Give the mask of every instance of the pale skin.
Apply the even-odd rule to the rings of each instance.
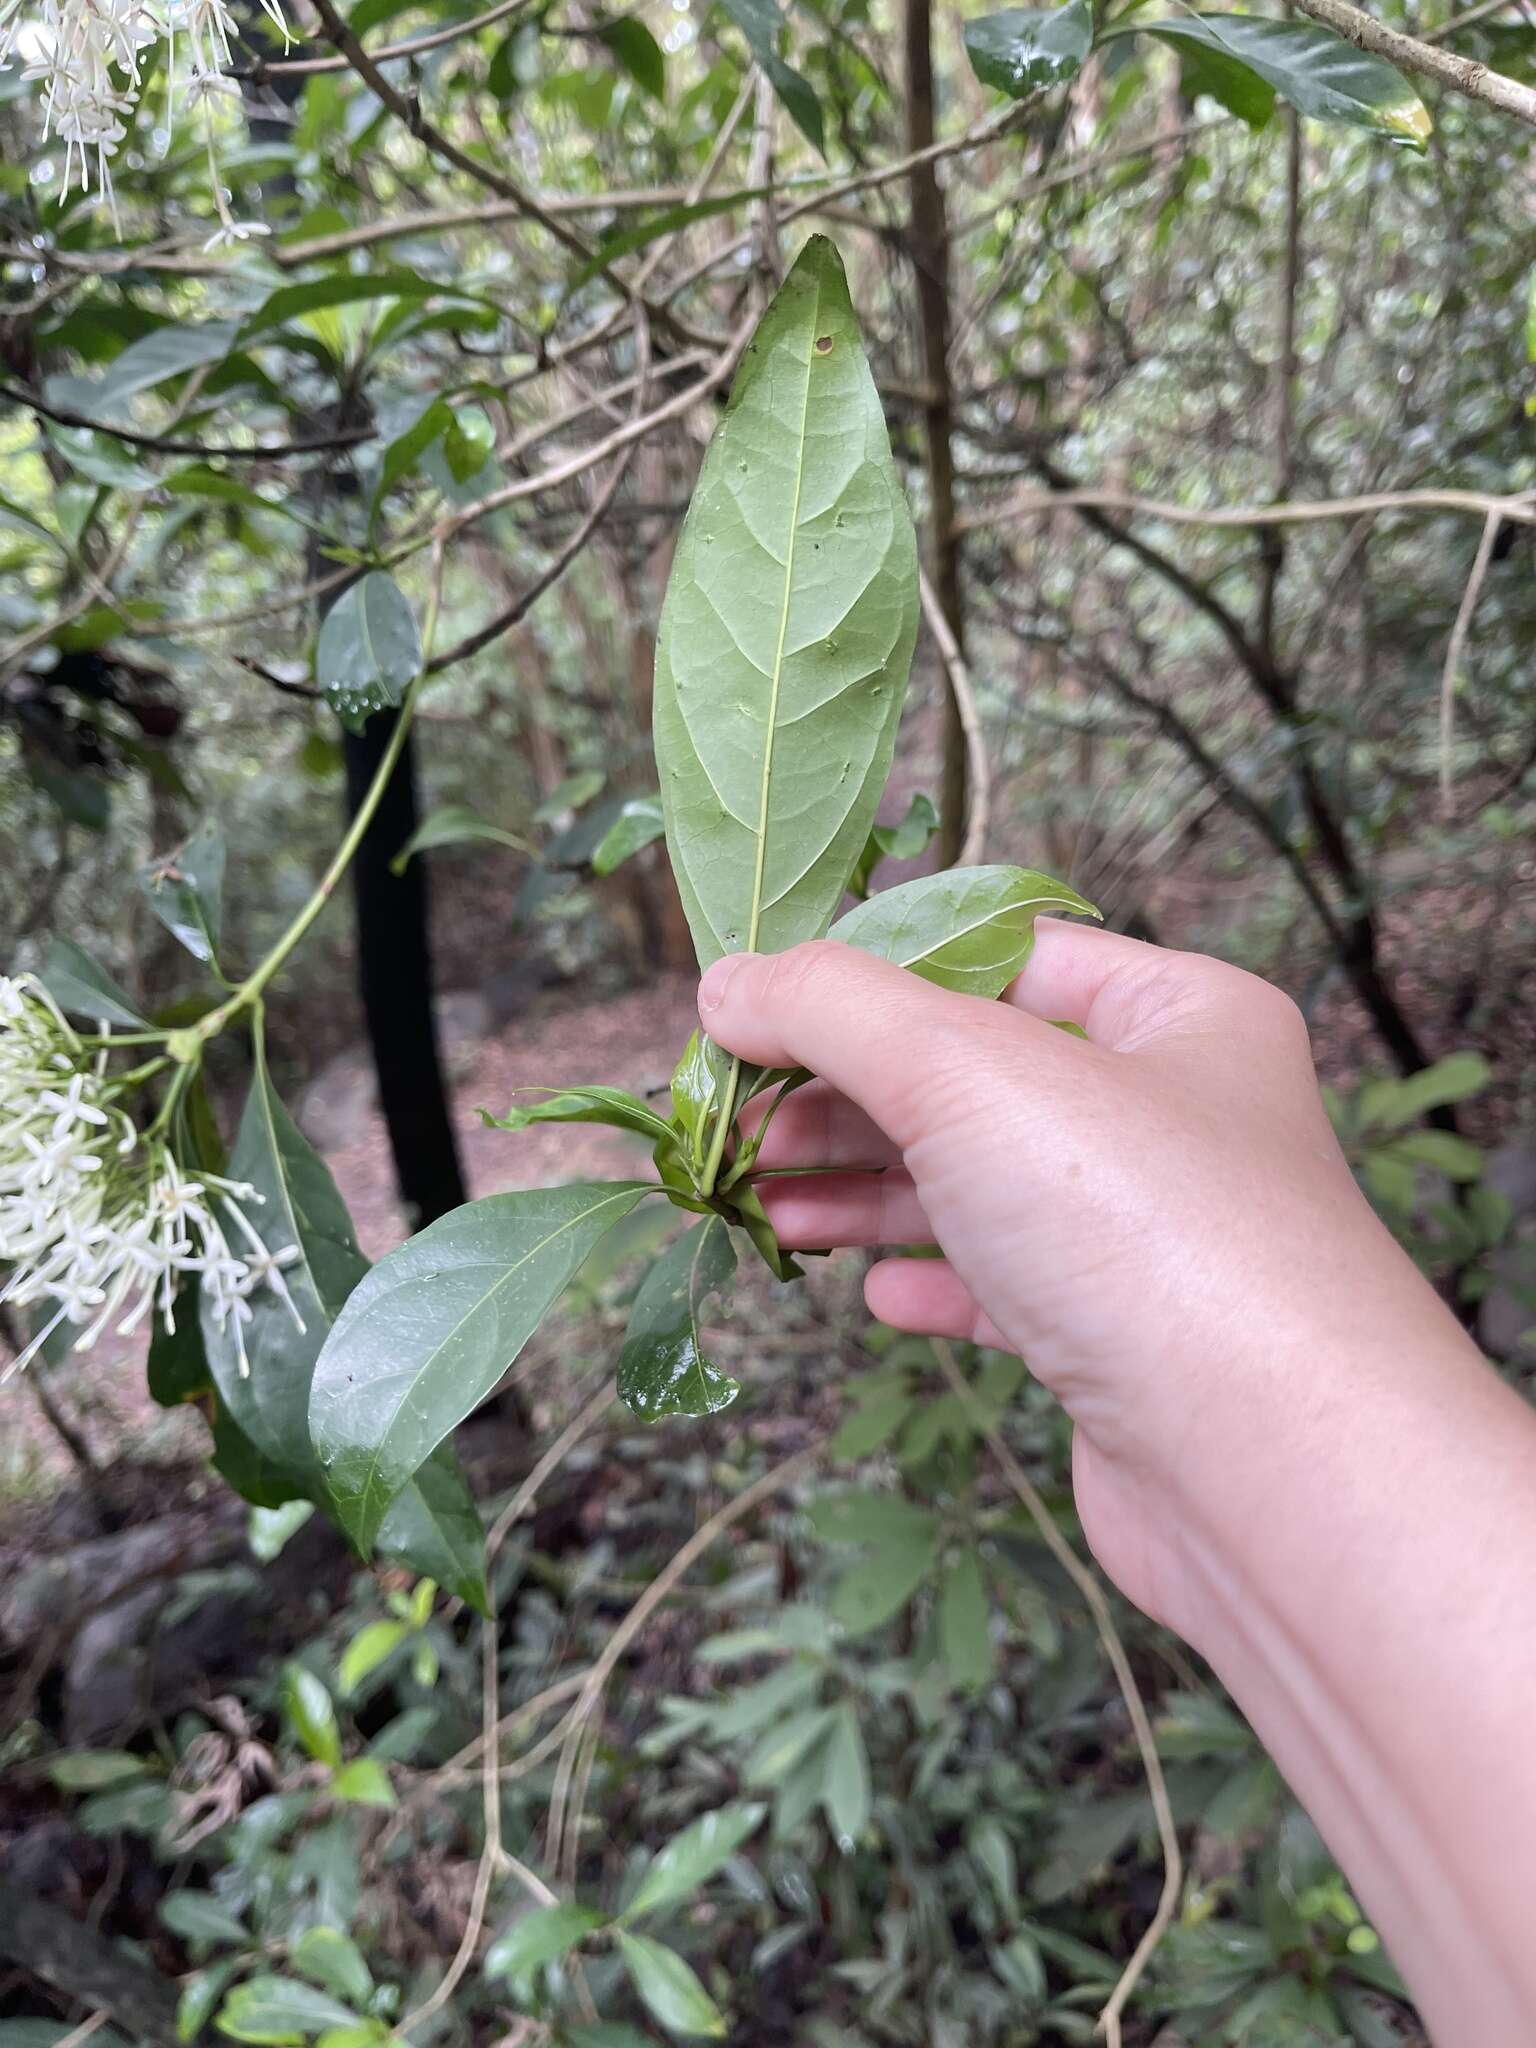
[[[761,1165],[840,1170],[764,1181],[764,1201],[786,1247],[938,1244],[943,1260],[883,1259],[867,1275],[869,1308],[896,1328],[999,1345],[1022,1356],[1074,1418],[1074,1492],[1097,1560],[1128,1598],[1193,1643],[1228,1685],[1315,1821],[1394,1955],[1440,2048],[1531,2048],[1536,2017],[1536,1417],[1498,1379],[1359,1194],[1320,1104],[1303,1020],[1286,996],[1237,968],[1081,927],[1043,921],[1027,968],[1001,1003],[944,992],[895,967],[829,942],[717,961],[699,990],[703,1027],[728,1050],[765,1065],[803,1065],[822,1078],[788,1100],[766,1136]],[[1080,1024],[1086,1042],[1045,1020]]]

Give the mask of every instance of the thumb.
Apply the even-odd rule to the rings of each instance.
[[[698,1004],[702,1028],[724,1049],[765,1067],[804,1066],[858,1105],[903,1149],[924,1134],[955,1079],[977,1079],[993,1046],[1016,1053],[1022,1035],[1065,1043],[1059,1034],[1012,1008],[936,988],[908,970],[836,941],[807,942],[775,955],[744,953],[723,956],[709,967],[700,984]]]

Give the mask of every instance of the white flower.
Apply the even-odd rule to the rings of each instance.
[[[11,1268],[0,1301],[40,1309],[32,1339],[4,1376],[26,1365],[51,1334],[66,1323],[80,1331],[73,1348],[88,1349],[112,1323],[126,1335],[155,1311],[171,1330],[177,1289],[195,1277],[217,1327],[233,1330],[241,1373],[250,1372],[244,1331],[252,1319],[251,1295],[266,1288],[282,1303],[301,1332],[305,1327],[282,1272],[301,1256],[297,1247],[272,1248],[258,1234],[243,1205],[262,1200],[254,1187],[209,1172],[188,1173],[154,1134],[144,1139],[115,1099],[104,1050],[95,1065],[41,985],[30,979],[0,978],[0,1264]],[[232,1249],[226,1226],[232,1226],[239,1249]]]

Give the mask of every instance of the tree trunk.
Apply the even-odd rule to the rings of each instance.
[[[418,857],[397,877],[389,864],[416,828],[418,817],[414,736],[410,735],[353,863],[359,985],[399,1191],[413,1229],[420,1227],[467,1200],[450,1117],[433,1006],[433,982],[429,938],[427,865]],[[354,816],[389,744],[397,713],[380,711],[369,718],[361,734],[344,736],[348,812]]]
[[[948,239],[944,197],[934,164],[925,162],[912,170],[909,250],[916,272],[919,336],[924,388],[923,420],[930,517],[930,572],[938,604],[963,655],[965,643],[958,537],[955,533],[951,387],[948,363],[950,299]],[[934,142],[934,116],[930,0],[904,0],[904,36],[907,97],[907,146],[910,153],[924,150]],[[965,839],[968,796],[966,736],[953,688],[945,688],[939,853],[944,866],[957,862]]]

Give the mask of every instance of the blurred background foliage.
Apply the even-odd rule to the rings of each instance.
[[[593,853],[652,778],[647,701],[657,602],[730,355],[809,227],[839,241],[976,724],[924,635],[888,815],[931,792],[945,859],[981,819],[986,855],[1060,873],[1126,930],[1219,953],[1283,981],[1307,1009],[1341,1135],[1371,1197],[1518,1382],[1530,1373],[1536,922],[1536,603],[1528,288],[1536,247],[1529,128],[1427,86],[1435,131],[1417,155],[1364,126],[1303,121],[1149,37],[1111,38],[1068,83],[1013,103],[973,75],[957,15],[849,1],[521,0],[480,11],[464,0],[294,0],[290,49],[257,5],[239,12],[233,90],[169,124],[161,47],[114,165],[119,222],[74,190],[19,65],[0,75],[0,949],[11,972],[71,938],[159,1017],[190,999],[188,969],[138,877],[211,817],[226,837],[226,957],[254,964],[315,886],[393,714],[343,728],[316,635],[347,580],[382,563],[420,616],[433,533],[445,538],[441,673],[425,695],[399,789],[365,842],[356,903],[333,902],[268,1003],[273,1066],[378,1249],[451,1198],[560,1170],[560,1155],[467,1149],[483,1090],[573,1076],[594,1045],[663,1080],[689,994],[687,938],[658,846],[604,875]],[[512,1716],[498,1793],[511,1869],[483,1870],[477,1631],[457,1605],[397,1572],[358,1573],[322,1528],[247,1513],[209,1483],[188,1412],[153,1418],[122,1392],[135,1361],[60,1361],[11,1386],[0,1575],[3,1729],[0,2048],[194,2036],[352,2048],[388,2037],[621,2047],[691,2033],[828,2048],[1084,2040],[1158,1899],[1157,1833],[1123,1708],[1089,1619],[977,1433],[997,1429],[1071,1529],[1063,1420],[1010,1360],[964,1355],[979,1411],[958,1401],[929,1348],[864,1326],[855,1259],[835,1260],[786,1306],[758,1281],[722,1338],[749,1391],[725,1421],[639,1431],[600,1397],[641,1244],[616,1244],[461,1447],[488,1516],[557,1440],[566,1451],[500,1556],[499,1705]],[[1125,2020],[1142,2048],[1421,2040],[1376,1936],[1245,1726],[1177,1643],[1121,1613],[1187,1853],[1177,1918]],[[715,1515],[722,1537],[625,1642],[562,1843],[543,1835],[555,1767],[531,1744],[657,1572]],[[1526,83],[1536,77],[1529,8],[1386,0],[1384,19]],[[666,1842],[683,1876],[633,1923],[688,1965],[541,1921],[540,1892],[618,1912]],[[243,1054],[220,1044],[212,1068],[226,1122],[246,1077]],[[736,1522],[743,1490],[800,1451],[810,1454]],[[424,1119],[445,1046],[447,1121]],[[685,1830],[717,1811],[724,1854]]]

